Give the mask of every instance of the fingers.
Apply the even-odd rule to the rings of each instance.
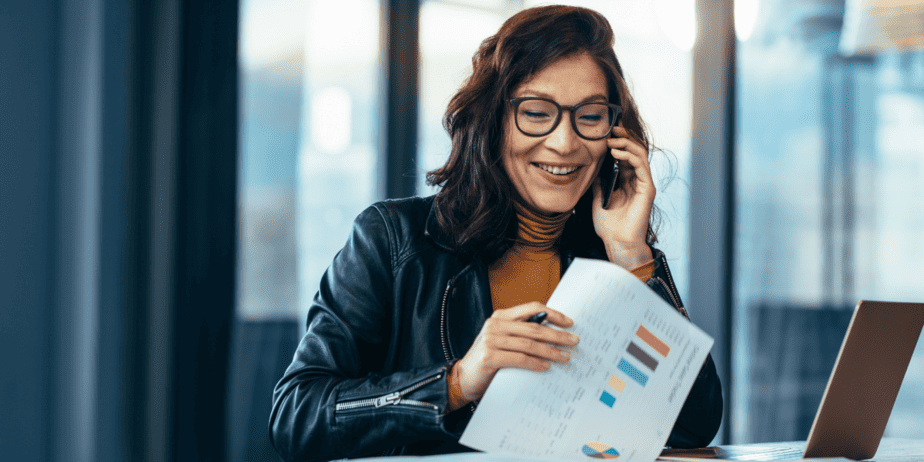
[[[543,342],[520,336],[512,335],[504,335],[490,335],[486,338],[489,347],[500,352],[507,352],[518,353],[533,357],[550,361],[557,361],[562,362],[570,359],[570,352],[555,347]],[[536,326],[548,330],[552,330],[546,327]]]
[[[653,186],[653,180],[650,168],[647,148],[636,141],[629,137],[628,132],[623,128],[618,126],[613,128],[613,133],[616,138],[611,138],[607,140],[607,144],[610,149],[610,154],[614,159],[618,160],[623,168],[620,169],[620,184],[627,184],[625,180],[631,180],[633,176],[644,183]]]
[[[554,329],[548,326],[524,321],[534,314],[541,312],[547,312],[546,322],[561,327],[566,328],[573,325],[573,320],[557,310],[552,309],[539,302],[531,302],[525,304],[495,312],[485,323],[483,329],[488,347],[500,350],[517,352],[557,361],[567,360],[570,355],[563,355],[561,350],[551,345],[572,347],[579,342],[579,337],[565,331]]]
[[[535,314],[543,311],[547,312],[546,322],[550,323],[563,328],[571,327],[573,324],[573,320],[557,310],[552,309],[540,302],[536,301],[505,309],[495,311],[490,318],[508,320],[525,321]]]
[[[611,149],[609,154],[615,159],[620,162],[619,185],[628,185],[632,191],[636,189],[635,180],[641,181],[645,185],[654,185],[653,179],[647,157],[643,157],[626,150]]]
[[[519,321],[515,321],[496,319],[489,319],[486,323],[492,331],[501,332],[507,336],[513,336],[540,342],[571,347],[578,343],[578,337],[568,332],[551,328],[547,326]]]
[[[552,361],[544,359],[517,351],[497,350],[494,356],[494,360],[495,366],[498,370],[505,367],[513,367],[536,371],[543,371],[551,369]]]
[[[647,150],[639,144],[626,138],[620,138],[616,139],[609,139],[607,142],[610,152],[615,159],[625,159],[630,163],[632,167],[637,169],[646,167],[649,163]]]
[[[472,346],[458,364],[459,370],[459,385],[461,393],[467,399],[476,400],[481,398],[497,371],[502,368],[510,367],[538,371],[549,370],[553,361],[569,361],[570,353],[555,346],[572,347],[579,342],[578,336],[534,322],[525,322],[529,317],[543,311],[547,313],[546,322],[561,327],[569,327],[573,325],[573,321],[562,313],[539,302],[532,302],[513,307],[496,311],[487,319]]]
[[[612,139],[625,139],[634,140],[634,139],[627,129],[619,125],[613,127],[612,131],[613,137]]]
[[[624,128],[617,126],[612,129],[614,137],[607,139],[607,144],[610,149],[626,151],[637,156],[646,163],[648,159],[648,149],[638,141],[632,138]]]

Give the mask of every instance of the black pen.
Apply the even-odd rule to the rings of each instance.
[[[528,319],[527,318],[527,322],[542,324],[546,318],[547,316],[547,312],[543,311],[532,316]]]

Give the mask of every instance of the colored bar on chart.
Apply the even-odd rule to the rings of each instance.
[[[652,357],[647,353],[641,349],[638,345],[631,341],[626,351],[640,362],[654,372],[658,366],[658,362]]]
[[[608,385],[613,388],[619,392],[623,392],[626,384],[622,379],[615,375],[611,375],[611,376],[608,382]]]
[[[601,393],[600,400],[600,401],[607,405],[608,407],[612,407],[614,404],[616,400],[615,396],[612,395],[605,391]]]
[[[618,365],[618,369],[625,373],[631,378],[643,386],[645,386],[649,377],[643,373],[623,358],[621,358]]]
[[[670,350],[670,347],[653,334],[646,328],[642,325],[640,325],[637,331],[636,335],[663,357],[666,358]]]

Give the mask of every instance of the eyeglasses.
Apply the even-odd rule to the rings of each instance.
[[[621,107],[614,104],[598,102],[588,102],[573,106],[562,106],[552,100],[536,97],[522,97],[509,100],[515,111],[515,122],[518,129],[525,135],[537,137],[547,135],[556,129],[561,119],[562,110],[569,110],[572,127],[580,137],[589,140],[598,140],[608,137],[612,128],[616,124],[621,113]]]

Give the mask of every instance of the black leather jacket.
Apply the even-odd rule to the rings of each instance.
[[[446,377],[455,361],[465,355],[492,309],[487,267],[483,261],[454,252],[447,237],[440,232],[431,210],[433,197],[383,201],[370,206],[356,218],[351,235],[322,278],[320,288],[307,314],[307,330],[289,367],[275,388],[269,425],[271,442],[283,459],[312,461],[382,455],[420,455],[471,451],[457,443],[473,411],[473,404],[447,414],[448,387]],[[701,447],[712,441],[721,421],[723,402],[715,367],[710,356],[701,370],[669,438],[669,447]],[[657,268],[648,285],[685,315],[662,253],[655,250]],[[564,267],[576,256],[606,259],[603,249],[581,252],[559,246]]]

